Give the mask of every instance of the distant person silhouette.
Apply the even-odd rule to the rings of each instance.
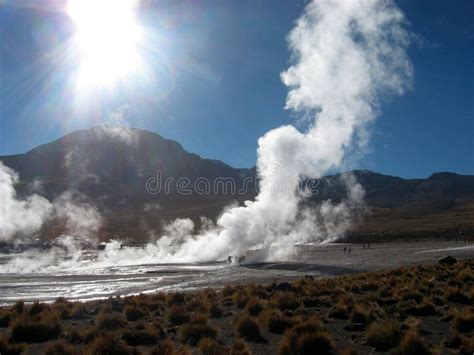
[[[348,250],[348,253],[350,256],[351,252],[351,245]]]
[[[346,250],[347,250],[345,245],[344,248],[344,254],[346,254]]]

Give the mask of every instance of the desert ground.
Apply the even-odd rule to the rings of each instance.
[[[113,353],[194,354],[290,354],[314,354],[314,349],[323,354],[389,353],[410,354],[460,353],[472,354],[474,347],[474,311],[472,306],[474,294],[473,246],[463,242],[433,241],[417,243],[344,244],[317,246],[301,246],[295,261],[230,265],[223,262],[190,265],[134,265],[98,270],[67,270],[55,275],[44,272],[1,276],[2,301],[5,305],[0,310],[0,353],[99,354]],[[437,260],[447,255],[454,256],[458,261],[451,265],[440,265]],[[35,299],[48,303],[30,303]]]

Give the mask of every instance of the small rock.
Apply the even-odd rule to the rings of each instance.
[[[438,260],[438,262],[439,264],[452,265],[457,262],[457,259],[451,256],[448,256]]]

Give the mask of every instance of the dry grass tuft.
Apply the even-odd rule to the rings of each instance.
[[[462,312],[457,315],[454,320],[454,325],[456,329],[463,333],[467,333],[471,332],[474,328],[474,312],[472,307],[468,308],[469,307],[465,307]]]
[[[196,324],[186,324],[180,327],[180,331],[181,337],[183,342],[195,346],[201,339],[206,338],[215,338],[218,332],[216,328],[210,325],[198,323]]]
[[[2,334],[0,336],[0,354],[4,354],[13,355],[19,354],[24,350],[24,346],[22,344],[16,345],[18,344],[10,344],[6,336]]]
[[[247,304],[246,308],[249,315],[256,317],[257,316],[261,313],[264,308],[263,304],[256,298],[252,298]]]
[[[397,349],[400,354],[405,355],[428,355],[433,354],[425,344],[423,339],[415,330],[411,329],[406,332],[400,343],[399,349]]]
[[[32,316],[38,315],[45,311],[46,311],[50,310],[50,306],[43,303],[36,302],[34,303],[33,303],[29,309],[29,315]]]
[[[354,323],[362,324],[365,326],[369,325],[369,324],[373,319],[372,313],[370,309],[367,308],[367,306],[358,304],[356,305],[355,305],[349,317],[351,324],[356,324]]]
[[[128,345],[136,347],[137,346],[149,346],[156,345],[157,343],[158,336],[152,332],[143,328],[142,330],[127,330],[123,333],[122,338]]]
[[[269,331],[277,334],[281,334],[285,331],[293,326],[295,322],[290,318],[284,315],[278,311],[273,310],[267,314],[265,314],[266,322]]]
[[[67,344],[63,341],[57,341],[48,345],[45,349],[44,354],[47,355],[73,355],[76,353],[73,347]]]
[[[95,355],[112,355],[110,354],[119,355],[127,355],[132,354],[131,349],[118,338],[111,334],[104,334],[106,335],[101,335],[95,338],[95,340],[90,344],[86,350],[86,354]]]
[[[61,326],[58,320],[52,317],[51,318],[45,317],[45,319],[39,320],[33,320],[22,317],[16,320],[15,320],[11,327],[11,337],[14,342],[40,343],[45,341],[57,339],[61,332]]]
[[[0,311],[0,328],[7,327],[10,325],[10,322],[12,319],[13,318],[10,310],[2,309]]]
[[[150,350],[149,355],[177,355],[178,353],[173,342],[171,340],[167,339],[162,339],[164,340],[160,340],[157,346]],[[181,352],[178,354],[185,354],[185,352]]]
[[[280,292],[275,295],[272,298],[276,307],[282,311],[289,310],[293,311],[297,309],[301,304],[298,298],[297,299],[293,293],[285,292]]]
[[[461,290],[459,288],[455,287],[448,287],[445,292],[445,299],[450,302],[463,304],[467,305],[471,305],[471,298]]]
[[[291,330],[287,331],[280,345],[280,354],[314,354],[316,348],[319,354],[332,354],[335,348],[335,345],[333,340],[329,333],[324,330],[322,323],[314,320],[312,321],[308,321],[300,325],[295,326]]]
[[[199,353],[203,355],[219,355],[229,353],[228,349],[218,343],[214,339],[210,338],[203,338],[198,342]]]
[[[223,313],[223,311],[219,304],[215,302],[213,303],[212,303],[209,309],[209,313],[210,317],[214,318],[218,318],[222,317]]]
[[[235,324],[238,335],[248,340],[258,342],[263,340],[261,335],[260,328],[257,322],[254,317],[244,315],[237,319],[236,324]]]
[[[124,310],[124,313],[127,320],[132,322],[140,320],[144,318],[145,318],[146,314],[145,312],[138,308],[133,306],[126,306]]]
[[[168,320],[174,325],[178,325],[183,324],[188,322],[190,318],[188,312],[186,312],[184,308],[180,306],[174,306],[169,309],[167,316]]]
[[[72,318],[77,320],[86,318],[87,316],[87,311],[86,307],[83,303],[77,302],[73,305],[71,312],[71,314]]]
[[[401,326],[398,322],[389,320],[385,320],[377,322],[371,324],[367,330],[366,334],[367,338],[367,344],[374,347],[378,350],[388,350],[396,346],[399,342],[401,335]]]
[[[115,313],[117,314],[112,314],[102,313],[98,315],[97,320],[97,325],[98,329],[103,330],[113,330],[121,328],[123,328],[126,326],[126,322],[124,318],[121,314]]]
[[[245,342],[240,339],[237,339],[233,344],[231,349],[230,350],[230,354],[233,355],[252,355],[252,353],[251,351]]]

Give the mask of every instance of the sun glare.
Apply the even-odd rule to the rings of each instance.
[[[76,38],[80,56],[80,68],[78,76],[78,86],[87,87],[94,85],[110,84],[119,79],[123,79],[134,71],[139,70],[141,66],[138,46],[141,36],[141,30],[136,21],[134,14],[135,0],[68,0],[68,13],[78,28]]]

